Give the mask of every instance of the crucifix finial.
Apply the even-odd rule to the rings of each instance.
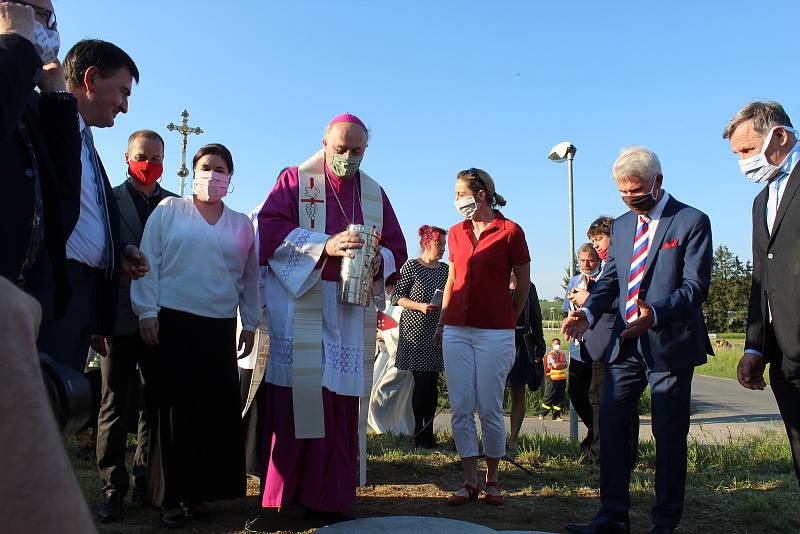
[[[188,121],[189,113],[185,108],[181,114],[182,118],[181,124],[178,126],[171,122],[166,126],[169,131],[176,131],[182,135],[182,148],[181,167],[178,169],[177,174],[180,179],[179,194],[183,197],[185,184],[185,179],[189,174],[188,168],[186,166],[186,159],[187,141],[188,135],[193,133],[199,135],[203,133],[202,129],[198,127],[188,127]]]

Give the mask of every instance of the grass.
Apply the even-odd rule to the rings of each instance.
[[[582,454],[567,438],[545,434],[522,436],[517,460],[534,472],[531,477],[505,462],[501,463],[501,479],[507,498],[505,506],[494,508],[479,502],[455,509],[446,506],[445,500],[461,481],[459,461],[453,449],[452,435],[448,432],[436,435],[443,446],[434,452],[412,448],[409,438],[395,435],[370,436],[368,440],[368,486],[358,489],[358,497],[350,513],[357,517],[396,515],[421,515],[465,520],[498,529],[562,531],[565,522],[590,520],[598,507],[598,467],[585,463]],[[685,513],[681,525],[681,532],[706,534],[710,532],[800,532],[800,509],[796,506],[800,493],[792,468],[791,454],[785,434],[766,433],[761,435],[733,436],[712,445],[690,441]],[[211,504],[216,520],[210,525],[191,523],[187,531],[201,533],[286,532],[308,532],[321,525],[302,517],[281,515],[260,510],[256,484],[250,484],[247,497],[238,500]],[[631,519],[634,532],[642,532],[649,527],[649,509],[654,499],[655,445],[651,440],[640,443],[640,459],[633,472],[631,487]],[[153,531],[156,513],[133,504],[127,506],[123,522],[100,526],[100,532],[128,534]],[[94,466],[77,460],[72,457],[80,483],[92,508],[99,504],[99,481]]]

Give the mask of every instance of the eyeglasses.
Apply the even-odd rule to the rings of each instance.
[[[9,2],[30,7],[34,10],[35,15],[42,18],[48,21],[46,25],[47,29],[54,30],[57,24],[55,12],[51,10],[45,9],[27,2],[20,0],[5,0]]]

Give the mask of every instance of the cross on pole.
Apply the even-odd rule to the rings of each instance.
[[[203,133],[202,129],[198,127],[189,127],[188,122],[189,112],[185,110],[181,113],[182,119],[181,125],[178,126],[171,122],[166,126],[169,131],[176,131],[182,135],[182,149],[181,166],[176,173],[180,177],[179,193],[180,197],[184,195],[185,179],[189,174],[186,164],[187,139],[188,135],[193,133],[199,135]]]

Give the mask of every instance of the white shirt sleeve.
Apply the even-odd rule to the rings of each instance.
[[[240,295],[239,308],[243,330],[255,332],[260,322],[261,317],[259,300],[259,273],[255,240],[255,236],[249,248],[245,268],[243,274],[243,288]]]
[[[138,316],[140,321],[145,319],[158,317],[160,309],[158,304],[159,284],[159,274],[162,261],[162,251],[161,238],[163,219],[166,209],[160,203],[153,211],[146,223],[140,246],[140,250],[148,260],[150,269],[142,278],[131,282],[131,299],[133,312]]]
[[[316,269],[317,264],[322,257],[328,235],[309,231],[302,228],[295,228],[285,239],[268,260],[269,265],[276,277],[289,293],[295,298],[299,298],[312,287],[321,277],[322,268]]]

